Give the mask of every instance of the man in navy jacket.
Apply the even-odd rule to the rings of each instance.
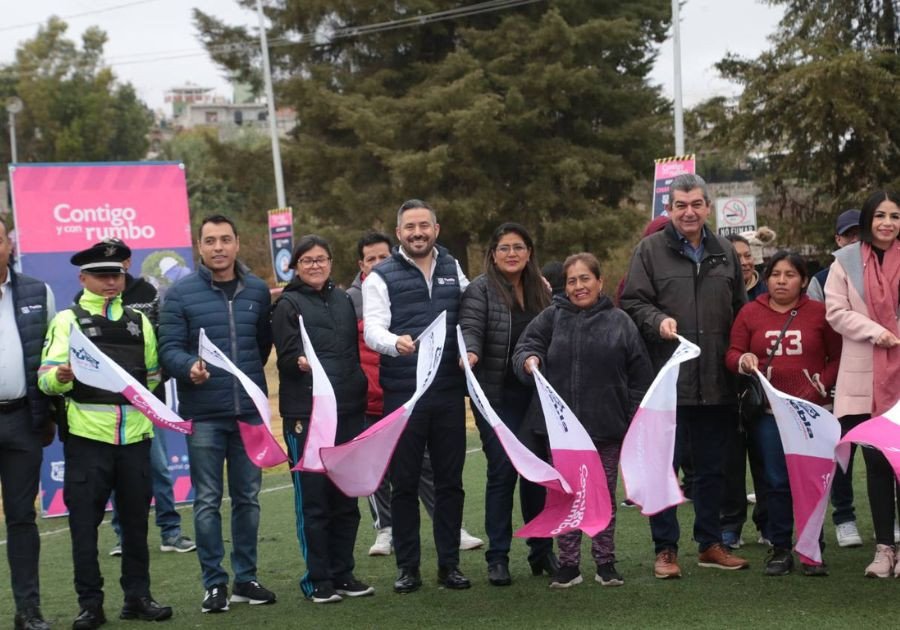
[[[193,434],[187,439],[195,497],[194,514],[197,549],[205,592],[202,612],[224,612],[228,610],[227,575],[222,566],[224,550],[219,509],[223,493],[223,466],[227,461],[230,499],[232,503],[231,529],[232,541],[231,565],[235,574],[231,602],[266,604],[275,603],[275,594],[259,584],[256,571],[261,471],[247,456],[240,434],[238,420],[255,424],[261,421],[255,406],[236,378],[217,368],[208,368],[198,355],[199,329],[265,392],[266,386],[263,368],[271,349],[271,334],[268,315],[271,300],[267,285],[236,259],[239,249],[239,238],[233,222],[221,214],[203,219],[199,233],[200,266],[198,271],[183,278],[168,290],[161,313],[159,336],[160,360],[168,374],[177,380],[180,416],[193,420]]]

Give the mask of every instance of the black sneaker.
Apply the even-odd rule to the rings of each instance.
[[[793,558],[790,550],[781,548],[773,548],[768,555],[765,568],[765,575],[770,576],[784,576],[791,572],[793,565]]]
[[[829,575],[827,566],[824,562],[818,565],[802,563],[802,572],[804,576],[813,577],[825,577]]]
[[[202,603],[201,610],[202,613],[219,613],[229,611],[227,588],[227,584],[216,584],[207,589]]]
[[[72,626],[72,630],[94,630],[106,623],[106,618],[102,606],[92,607],[83,608],[75,619]]]
[[[14,619],[14,626],[15,630],[50,630],[50,625],[45,621],[39,608],[37,607],[29,607],[17,612]]]
[[[371,596],[375,594],[375,590],[372,586],[365,584],[352,576],[348,579],[343,581],[336,581],[334,584],[335,592],[341,596],[354,597],[360,597]]]
[[[580,573],[579,567],[575,566],[560,566],[549,584],[550,588],[561,589],[569,588],[578,584],[582,583],[583,579]]]
[[[163,621],[172,617],[173,611],[171,607],[158,604],[152,597],[148,597],[132,598],[126,599],[120,614],[120,619],[126,620],[137,619],[148,621]]]
[[[311,594],[307,595],[307,599],[316,604],[333,603],[337,603],[342,601],[342,597],[334,588],[330,582],[323,582],[315,585],[314,589]]]
[[[265,588],[257,580],[250,580],[252,581],[239,583],[235,582],[233,588],[233,593],[230,600],[233,603],[248,603],[252,605],[261,605],[272,604],[276,602],[276,595],[272,592]]]
[[[616,570],[614,561],[598,565],[595,580],[603,586],[620,586],[624,584],[624,577]]]

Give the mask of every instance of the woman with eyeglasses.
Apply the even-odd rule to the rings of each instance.
[[[300,334],[298,315],[302,315],[309,340],[333,387],[337,403],[337,430],[335,443],[339,444],[350,440],[362,431],[366,404],[367,382],[360,365],[355,310],[349,296],[331,280],[332,256],[328,242],[315,234],[300,239],[293,252],[290,266],[297,272],[273,306],[271,321],[280,382],[279,405],[291,467],[302,457],[309,426],[313,403],[311,370]],[[299,582],[305,597],[314,603],[338,602],[344,597],[359,597],[373,594],[375,589],[355,579],[353,553],[360,517],[357,498],[347,498],[323,473],[292,472],[298,535],[307,570]]]
[[[493,233],[484,258],[484,273],[472,281],[463,295],[460,312],[460,324],[466,344],[467,358],[490,403],[507,426],[516,434],[528,407],[534,390],[518,381],[511,367],[510,360],[518,338],[529,322],[550,303],[550,293],[539,271],[532,239],[525,227],[517,223],[508,222],[499,226]],[[513,500],[518,474],[509,461],[492,428],[473,406],[475,416],[488,466],[485,499],[485,529],[490,540],[486,554],[489,583],[499,587],[510,584],[509,557],[512,535],[512,518]],[[534,574],[553,573],[557,567],[551,539],[528,539],[530,566]],[[520,486],[520,501],[523,515],[527,521],[543,508],[544,489],[522,479]]]

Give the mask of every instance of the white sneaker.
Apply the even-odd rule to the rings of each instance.
[[[760,534],[757,541],[757,544],[766,546],[771,547],[773,546],[770,540],[766,538],[761,534]]]
[[[749,493],[746,498],[748,504],[756,504],[757,502],[757,498],[755,493]]]
[[[463,528],[460,529],[460,544],[459,546],[460,550],[472,550],[477,549],[483,546],[484,542],[482,539],[475,537],[470,534]]]
[[[888,545],[877,544],[874,559],[866,568],[865,573],[866,577],[886,578],[891,577],[894,569],[894,551],[892,547]]]
[[[858,547],[862,545],[862,541],[855,521],[849,521],[836,525],[835,529],[837,544],[841,547]]]
[[[378,529],[374,544],[370,548],[368,552],[368,556],[387,556],[391,555],[393,549],[392,544],[392,528],[390,527]]]

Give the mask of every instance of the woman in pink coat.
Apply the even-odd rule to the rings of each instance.
[[[834,330],[843,336],[843,347],[836,387],[834,414],[840,419],[843,433],[873,416],[883,414],[900,399],[900,260],[900,194],[880,191],[871,195],[863,205],[860,218],[861,241],[837,251],[825,288],[827,319]],[[892,468],[880,451],[866,447],[863,451],[867,470],[867,488],[876,540],[876,555],[864,573],[870,577],[900,577],[900,563],[895,563],[894,530],[896,480]]]

